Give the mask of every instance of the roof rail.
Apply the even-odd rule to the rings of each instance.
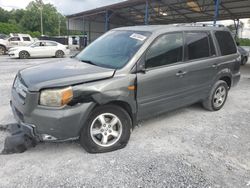
[[[226,27],[224,25],[220,24],[216,24],[202,23],[182,23],[180,24],[175,24],[173,25],[180,26],[190,26],[205,27]]]

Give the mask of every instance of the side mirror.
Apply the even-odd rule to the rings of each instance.
[[[143,64],[139,64],[137,68],[137,73],[141,73],[145,74],[147,70],[144,63]]]
[[[240,43],[238,42],[235,43],[237,44],[235,45],[240,46]]]

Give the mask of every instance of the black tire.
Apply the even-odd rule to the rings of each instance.
[[[19,58],[22,59],[26,59],[30,57],[30,54],[26,51],[20,51],[19,54]]]
[[[7,51],[5,47],[5,46],[0,45],[0,55],[2,55],[6,54],[6,50]]]
[[[247,57],[244,57],[241,62],[241,65],[245,65],[246,64],[248,60]]]
[[[93,111],[90,115],[86,123],[83,127],[80,134],[80,143],[81,145],[87,152],[92,153],[99,153],[108,152],[123,148],[126,146],[129,139],[132,128],[132,122],[130,117],[128,113],[122,108],[118,106],[114,105],[106,105],[95,108]],[[109,113],[112,114],[119,118],[121,125],[122,123],[119,139],[118,137],[115,143],[114,141],[114,144],[110,146],[102,146],[98,145],[94,139],[92,134],[91,131],[93,127],[92,127],[98,119],[97,119],[100,115],[107,114]],[[98,133],[98,136],[95,137],[96,140],[100,139],[101,142],[103,135],[104,137],[104,132],[101,133]],[[110,139],[110,135],[108,136],[111,141],[112,139],[112,135]],[[97,130],[101,130],[101,127],[100,129]]]
[[[58,58],[63,58],[64,56],[64,52],[62,50],[58,50],[57,52],[56,50],[55,57]]]
[[[217,111],[221,109],[224,105],[226,101],[228,94],[229,87],[225,81],[221,80],[220,80],[215,83],[210,92],[208,98],[203,101],[202,104],[204,108],[210,111]],[[219,88],[224,88],[225,93],[224,96],[224,100],[217,104],[216,106],[218,100],[216,98],[216,93],[217,93]]]

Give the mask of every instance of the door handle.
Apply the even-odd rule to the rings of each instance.
[[[182,77],[188,72],[182,71],[178,71],[176,74],[177,77]]]
[[[217,64],[213,64],[212,67],[216,69],[217,69],[219,65]]]

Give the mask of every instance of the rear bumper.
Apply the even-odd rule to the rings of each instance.
[[[94,106],[94,102],[78,104],[74,106],[66,106],[62,108],[58,109],[42,107],[38,105],[36,105],[30,109],[29,104],[22,104],[16,99],[15,95],[12,90],[12,99],[10,103],[14,116],[17,121],[21,126],[25,126],[33,129],[34,135],[38,137],[42,141],[54,141],[58,140],[58,141],[71,139],[75,139],[79,137],[81,129],[84,125],[87,120],[89,114]]]
[[[237,85],[240,80],[241,75],[239,71],[238,73],[233,75],[232,78],[232,85],[231,83],[232,87],[233,87]]]

